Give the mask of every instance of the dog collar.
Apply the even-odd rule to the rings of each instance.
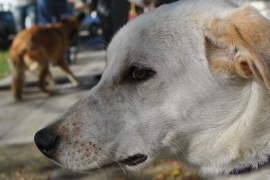
[[[240,175],[242,174],[251,172],[256,170],[268,164],[270,164],[270,157],[269,155],[267,160],[262,162],[257,165],[257,167],[255,167],[251,165],[248,166],[243,168],[237,169],[232,170],[229,174],[232,175]]]

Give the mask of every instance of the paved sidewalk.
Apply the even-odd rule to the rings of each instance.
[[[40,91],[36,86],[37,78],[32,76],[31,74],[27,74],[27,85],[23,96],[24,100],[23,102],[15,102],[12,97],[9,89],[11,78],[10,76],[0,80],[0,153],[0,179],[85,179],[104,179],[105,177],[113,177],[113,173],[109,175],[104,173],[88,176],[83,176],[61,169],[41,154],[34,145],[33,138],[35,133],[40,129],[53,120],[67,108],[88,92],[98,81],[95,76],[101,74],[105,66],[105,51],[101,50],[88,50],[79,53],[77,62],[70,66],[72,70],[78,78],[81,84],[79,87],[73,87],[64,74],[58,67],[51,67],[52,73],[57,83],[56,89],[57,95],[50,97]]]

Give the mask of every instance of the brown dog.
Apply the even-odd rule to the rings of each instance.
[[[23,72],[27,69],[39,77],[38,85],[42,91],[51,95],[51,91],[45,87],[45,79],[51,87],[55,84],[51,76],[49,69],[49,62],[53,62],[59,66],[67,75],[73,85],[78,85],[78,81],[68,67],[65,62],[64,56],[68,46],[68,42],[76,33],[85,15],[80,13],[80,15],[66,19],[61,20],[55,24],[54,24],[49,27],[43,27],[37,25],[29,29],[24,30],[17,35],[14,40],[11,46],[10,51],[10,59],[12,63],[13,67],[13,74],[12,89],[13,95],[16,100],[22,100],[22,92],[24,85],[25,77]]]

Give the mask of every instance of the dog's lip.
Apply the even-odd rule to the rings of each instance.
[[[100,169],[109,168],[119,166],[121,166],[121,164],[129,166],[135,166],[144,162],[147,160],[147,156],[143,154],[136,154],[134,155],[133,155],[121,160],[109,163],[96,168],[90,169],[90,171],[100,171]]]
[[[120,161],[120,163],[122,163],[129,166],[135,166],[142,163],[147,160],[147,156],[143,154],[136,154],[132,156],[130,156],[127,158]]]

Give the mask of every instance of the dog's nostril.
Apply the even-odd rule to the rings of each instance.
[[[121,161],[120,162],[127,165],[132,166],[134,166],[144,162],[147,158],[147,156],[142,154],[135,154],[137,155],[130,156],[127,158]]]
[[[34,142],[35,140],[36,145],[41,152],[46,156],[50,158],[52,158],[54,153],[53,150],[55,149],[58,139],[59,139],[57,135],[49,128],[44,128],[36,133],[34,137]]]

